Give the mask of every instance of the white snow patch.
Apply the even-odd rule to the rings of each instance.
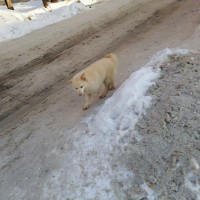
[[[79,1],[85,5],[90,5],[94,4],[105,1],[106,0],[81,0]]]
[[[157,199],[157,195],[154,190],[149,187],[146,182],[142,184],[141,187],[147,194],[147,199],[150,200],[156,200]]]
[[[62,20],[67,19],[89,8],[85,5],[74,0],[70,1],[63,1],[56,3],[49,3],[48,8],[44,8],[41,0],[31,0],[31,1],[19,3],[14,3],[15,10],[9,10],[4,6],[0,6],[0,42],[22,36],[34,30],[39,29],[48,25],[53,24]]]
[[[135,125],[142,115],[146,113],[146,109],[151,105],[151,97],[145,94],[149,88],[159,76],[160,72],[159,66],[164,62],[168,60],[170,54],[186,54],[187,50],[171,49],[166,49],[156,54],[145,66],[133,73],[110,98],[106,100],[103,106],[99,109],[97,113],[86,119],[82,123],[72,130],[70,134],[66,131],[66,141],[65,151],[54,153],[55,156],[60,156],[60,168],[51,172],[43,187],[44,198],[49,200],[54,199],[74,199],[78,200],[87,199],[87,200],[100,199],[114,200],[121,199],[127,199],[127,196],[133,197],[133,191],[135,175],[133,170],[134,166],[130,166],[130,151],[135,142],[138,144],[141,138],[134,140],[136,136]],[[147,192],[148,199],[152,200],[156,200],[156,193],[144,183],[141,187]]]
[[[192,158],[191,161],[191,167],[195,170],[199,170],[199,165],[196,159],[194,158]]]
[[[185,175],[185,186],[196,195],[196,199],[199,200],[200,200],[200,174],[199,165],[196,159],[194,158],[192,158],[190,162],[190,171],[186,174]]]

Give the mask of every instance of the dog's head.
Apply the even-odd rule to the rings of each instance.
[[[79,76],[74,76],[70,81],[80,97],[81,96],[85,93],[85,88],[87,87],[88,83],[84,73]]]

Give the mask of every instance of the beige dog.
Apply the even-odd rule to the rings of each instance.
[[[115,54],[112,53],[110,54],[105,55],[105,57],[95,62],[86,68],[75,75],[70,81],[76,90],[79,95],[80,96],[85,95],[85,104],[82,110],[86,110],[92,102],[92,101],[97,94],[99,94],[99,98],[101,98],[105,97],[108,91],[114,89],[114,83],[116,75],[117,69],[117,65],[118,63],[117,58]]]

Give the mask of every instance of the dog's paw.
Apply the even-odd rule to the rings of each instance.
[[[85,106],[84,105],[83,110],[87,110],[89,106]]]
[[[107,88],[110,90],[114,90],[116,88],[112,85],[111,85]]]
[[[100,94],[99,99],[101,99],[105,97],[107,96],[105,95],[101,95]]]

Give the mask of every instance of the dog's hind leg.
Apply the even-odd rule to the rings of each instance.
[[[114,82],[112,80],[108,86],[109,91],[110,90],[114,90],[115,89]]]
[[[100,99],[106,97],[108,90],[108,88],[104,83],[102,87],[103,87],[103,92],[100,93],[99,97]]]
[[[114,78],[115,80],[114,75],[111,76],[109,76],[105,81],[105,85],[108,89],[109,90],[114,90],[115,89],[114,82]]]

